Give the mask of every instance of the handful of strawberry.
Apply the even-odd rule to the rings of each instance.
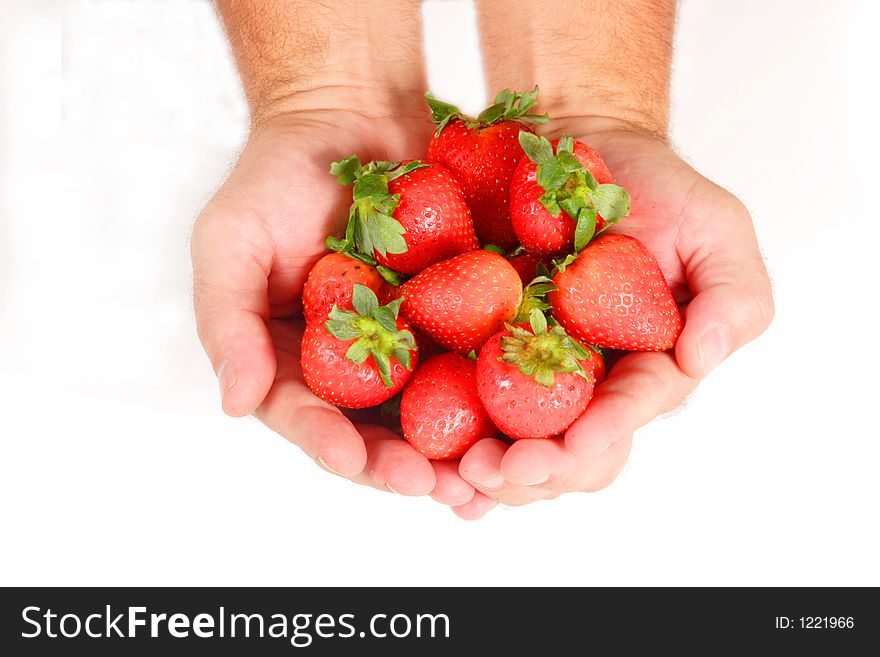
[[[438,126],[423,160],[362,163],[355,155],[332,164],[331,171],[343,186],[352,185],[352,201],[345,235],[327,237],[328,253],[315,264],[302,291],[306,326],[300,355],[305,382],[319,397],[344,408],[363,408],[381,405],[399,394],[400,423],[404,437],[430,459],[459,459],[477,440],[502,434],[513,440],[561,435],[584,411],[605,374],[604,350],[644,351],[673,349],[684,322],[655,258],[639,240],[623,234],[605,232],[629,213],[630,194],[617,184],[599,152],[568,136],[552,142],[533,133],[531,124],[548,122],[548,117],[529,113],[537,101],[537,87],[530,93],[500,92],[494,104],[474,119],[427,94],[432,119]],[[430,355],[420,364],[420,345]]]

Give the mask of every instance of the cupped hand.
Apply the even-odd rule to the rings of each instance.
[[[601,131],[590,130],[591,124],[574,122],[557,123],[549,137],[572,134],[602,153],[617,181],[631,192],[631,214],[610,230],[638,237],[655,255],[686,320],[674,352],[629,353],[616,362],[582,416],[559,438],[544,440],[520,440],[511,445],[489,438],[473,446],[460,462],[460,474],[486,496],[511,505],[519,505],[573,491],[596,491],[611,483],[626,463],[635,431],[656,417],[676,408],[706,375],[727,356],[766,330],[775,314],[770,285],[748,211],[736,197],[697,173],[662,141],[641,132],[616,125]]]
[[[196,316],[199,336],[218,376],[223,408],[231,416],[254,414],[265,424],[300,447],[324,469],[366,485],[406,495],[430,495],[450,506],[467,505],[462,513],[472,515],[493,505],[459,477],[455,464],[433,464],[371,414],[343,412],[315,396],[304,384],[299,361],[301,331],[301,291],[311,266],[325,253],[324,240],[329,233],[342,234],[351,192],[340,187],[329,171],[330,162],[356,153],[363,159],[397,160],[423,153],[432,128],[425,115],[374,117],[346,110],[322,110],[282,115],[257,124],[228,179],[201,213],[194,227],[191,242]]]

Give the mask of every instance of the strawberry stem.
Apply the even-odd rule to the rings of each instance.
[[[558,325],[548,329],[547,319],[541,310],[533,307],[529,316],[530,331],[519,326],[505,325],[510,335],[501,338],[501,348],[504,353],[498,360],[517,367],[521,373],[532,378],[545,387],[553,387],[556,373],[572,372],[589,381],[589,377],[581,362],[592,359],[592,353],[567,335],[563,328]]]
[[[330,171],[343,186],[353,185],[353,202],[349,210],[349,217],[344,240],[331,236],[326,239],[326,248],[339,252],[357,252],[373,258],[378,254],[384,257],[388,254],[401,254],[408,250],[404,236],[406,229],[392,216],[400,200],[399,194],[389,194],[388,183],[395,179],[427,165],[419,161],[412,161],[405,164],[398,162],[374,161],[363,166],[356,155],[331,163]]]
[[[600,233],[629,214],[630,198],[628,191],[621,186],[609,183],[599,184],[589,170],[585,168],[573,153],[574,141],[570,136],[560,138],[555,153],[549,140],[526,131],[520,131],[519,139],[525,153],[537,166],[537,183],[545,191],[539,200],[546,210],[556,217],[562,211],[576,221],[574,252],[580,252],[597,234],[596,227],[599,214],[606,221]]]
[[[491,106],[485,109],[475,118],[464,115],[457,106],[438,100],[429,91],[424,95],[432,113],[431,119],[438,127],[435,136],[439,136],[450,121],[457,119],[465,120],[469,128],[476,129],[481,129],[500,121],[507,120],[517,120],[535,124],[543,124],[549,121],[549,114],[537,115],[528,112],[536,105],[539,89],[537,85],[531,92],[517,92],[507,88],[498,93]]]
[[[393,358],[406,368],[411,370],[411,352],[418,349],[413,334],[406,330],[397,330],[397,320],[402,298],[397,299],[384,306],[380,306],[374,292],[366,286],[359,284],[354,284],[353,301],[354,311],[340,309],[334,304],[328,319],[324,324],[329,333],[341,341],[354,340],[345,354],[346,359],[357,364],[364,363],[371,355],[384,384],[388,387],[393,386],[390,376],[391,365],[390,359]]]

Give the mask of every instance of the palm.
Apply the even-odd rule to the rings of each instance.
[[[441,501],[461,504],[474,496],[474,489],[460,479],[452,466],[434,466],[397,436],[375,423],[376,415],[358,418],[366,421],[353,425],[339,410],[315,397],[303,382],[299,361],[301,290],[312,264],[325,252],[325,236],[343,231],[351,196],[329,173],[329,163],[355,153],[363,159],[403,159],[425,151],[431,124],[423,117],[384,119],[370,119],[348,112],[326,111],[272,123],[252,135],[233,172],[199,218],[193,236],[196,306],[199,323],[208,352],[236,351],[237,375],[233,390],[238,396],[226,409],[236,415],[253,411],[266,424],[295,443],[325,467],[359,482],[408,494],[432,494]],[[222,337],[215,345],[215,333]]]
[[[634,430],[679,404],[704,373],[698,341],[707,328],[724,321],[722,315],[757,309],[766,280],[762,264],[753,260],[757,250],[749,214],[736,198],[696,172],[660,141],[632,131],[594,133],[581,139],[603,155],[618,183],[629,189],[632,199],[631,214],[610,230],[638,237],[656,257],[678,303],[682,306],[686,324],[674,354],[659,352],[630,353],[616,362],[605,382],[598,386],[589,408],[567,431],[564,439],[519,441],[511,446],[489,439],[474,446],[462,460],[462,474],[471,481],[485,480],[500,471],[507,483],[488,494],[508,504],[520,504],[570,491],[597,490],[611,482],[627,460]],[[743,271],[751,275],[755,289],[741,285]],[[757,328],[768,319],[753,322]]]

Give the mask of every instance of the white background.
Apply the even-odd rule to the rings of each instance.
[[[295,448],[253,420],[222,416],[213,374],[194,334],[187,239],[193,219],[233,161],[246,133],[246,111],[223,36],[207,1],[3,0],[0,26],[0,546],[1,584],[311,584],[645,585],[668,584],[880,584],[878,517],[880,486],[878,315],[878,81],[880,2],[686,1],[680,8],[673,92],[673,142],[686,159],[741,197],[752,211],[776,289],[778,318],[767,334],[723,364],[676,416],[658,421],[638,433],[630,465],[609,490],[490,513],[483,521],[468,524],[431,500],[402,498],[357,486],[323,472]],[[437,95],[478,111],[484,100],[471,2],[434,0],[424,5],[431,86]]]

